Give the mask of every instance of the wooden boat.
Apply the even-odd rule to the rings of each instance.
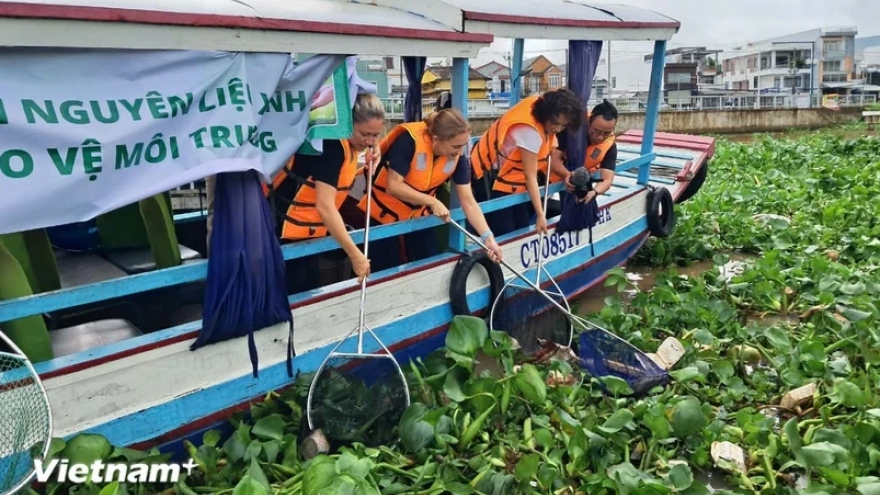
[[[37,263],[49,253],[57,264],[61,287],[41,290],[30,286],[28,294],[0,302],[0,328],[33,315],[44,316],[57,356],[35,364],[51,398],[56,436],[69,437],[80,432],[100,433],[119,446],[159,445],[212,426],[268,392],[291,384],[285,368],[288,327],[283,323],[254,333],[259,356],[259,378],[253,378],[245,337],[189,350],[201,327],[200,306],[208,264],[204,257],[204,216],[188,215],[178,218],[175,231],[181,244],[177,266],[158,269],[149,247],[115,252],[80,253],[48,248],[44,228],[35,226],[25,234],[0,229],[5,239],[23,239],[24,255]],[[378,0],[362,3],[339,0],[307,0],[283,3],[261,0],[202,3],[183,0],[55,0],[32,0],[0,3],[0,53],[29,53],[38,58],[43,50],[122,50],[135,56],[141,50],[213,50],[236,52],[456,56],[454,88],[464,88],[467,60],[498,36],[515,37],[514,74],[521,67],[522,39],[568,39],[585,36],[596,39],[655,40],[655,53],[664,54],[666,41],[678,30],[679,23],[655,12],[615,5],[612,14],[571,0],[484,2],[465,0]],[[541,247],[533,230],[516,231],[499,239],[506,258],[524,269],[533,268],[539,249],[549,255],[546,267],[570,299],[603,280],[607,271],[626,262],[652,234],[667,235],[669,225],[648,219],[652,201],[667,190],[673,201],[686,199],[698,190],[715,147],[711,138],[656,133],[664,56],[655,56],[645,130],[620,135],[618,173],[613,188],[599,200],[602,221],[593,229],[593,256],[585,233],[552,234]],[[367,320],[388,346],[402,357],[424,354],[439,345],[455,311],[483,315],[491,299],[487,271],[460,262],[465,245],[461,236],[449,235],[449,252],[371,275]],[[289,297],[295,323],[296,371],[314,371],[332,345],[357,324],[358,288],[353,279]],[[432,217],[378,227],[370,233],[376,239],[441,225]],[[286,260],[335,248],[330,238],[283,247]],[[464,288],[468,308],[452,307],[449,289],[454,279]],[[482,203],[485,213],[528,200],[521,195]],[[174,313],[190,309],[190,321],[174,325]],[[0,211],[11,211],[10,196],[0,193]],[[0,175],[0,190],[14,186],[12,181]],[[663,219],[670,220],[673,205],[664,203]],[[464,222],[461,209],[452,209],[454,221]],[[0,154],[11,144],[0,135]],[[192,180],[181,176],[176,186]],[[131,203],[146,199],[133,194]],[[559,217],[549,219],[551,231]],[[464,110],[463,99],[454,104]]]

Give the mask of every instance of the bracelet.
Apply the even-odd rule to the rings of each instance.
[[[489,230],[480,236],[480,238],[482,241],[486,241],[488,238],[493,236],[493,234],[491,230]]]

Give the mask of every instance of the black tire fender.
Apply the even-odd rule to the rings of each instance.
[[[676,221],[673,198],[670,192],[666,188],[661,187],[649,190],[647,201],[647,221],[650,234],[656,237],[663,238],[668,237],[673,232]]]
[[[490,297],[489,308],[503,289],[505,283],[503,273],[499,265],[491,261],[483,250],[474,254],[463,254],[454,269],[450,281],[449,294],[451,307],[454,315],[472,315],[473,313],[467,302],[467,280],[475,265],[479,264],[486,270],[490,283]]]

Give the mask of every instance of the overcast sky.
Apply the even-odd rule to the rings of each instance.
[[[880,0],[730,0],[721,2],[716,0],[620,0],[623,4],[655,10],[681,22],[681,28],[668,44],[669,48],[680,46],[699,46],[727,50],[746,43],[822,27],[843,26],[857,26],[859,36],[880,35]],[[641,60],[643,56],[653,50],[650,43],[628,42],[613,42],[612,47],[611,68],[620,89],[646,89],[651,66]],[[564,63],[565,42],[540,41],[525,41],[525,58],[543,53],[555,63]],[[489,48],[482,50],[479,59],[470,61],[474,67],[493,60],[503,62],[504,53],[512,51],[512,40],[498,40]],[[596,70],[602,78],[607,74],[607,65],[602,65]]]

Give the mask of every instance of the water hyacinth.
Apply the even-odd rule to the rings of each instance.
[[[612,271],[606,283],[619,289],[598,312],[587,316],[647,352],[655,352],[667,337],[676,337],[686,351],[671,370],[672,383],[636,400],[622,379],[588,376],[568,349],[549,349],[528,360],[505,333],[491,330],[478,318],[457,317],[448,333],[446,346],[407,366],[413,401],[396,426],[400,442],[375,449],[356,444],[304,461],[298,447],[305,433],[301,409],[310,376],[300,376],[292,387],[253,405],[249,415],[234,417],[231,437],[210,430],[199,445],[186,444],[200,468],[175,486],[45,487],[44,493],[107,494],[392,494],[704,494],[723,481],[715,493],[823,493],[880,494],[880,312],[877,305],[880,291],[880,141],[872,137],[844,139],[827,130],[788,140],[763,138],[749,144],[720,140],[708,179],[698,195],[677,207],[678,224],[673,237],[649,240],[631,263],[659,269],[653,288],[624,295],[634,285],[619,268]],[[80,456],[94,444],[95,455],[109,459],[161,459],[159,453],[113,448],[93,435],[84,440],[55,443],[54,456]],[[711,259],[716,267],[698,275],[684,276],[682,266]],[[748,254],[735,271],[721,269],[732,257]]]

